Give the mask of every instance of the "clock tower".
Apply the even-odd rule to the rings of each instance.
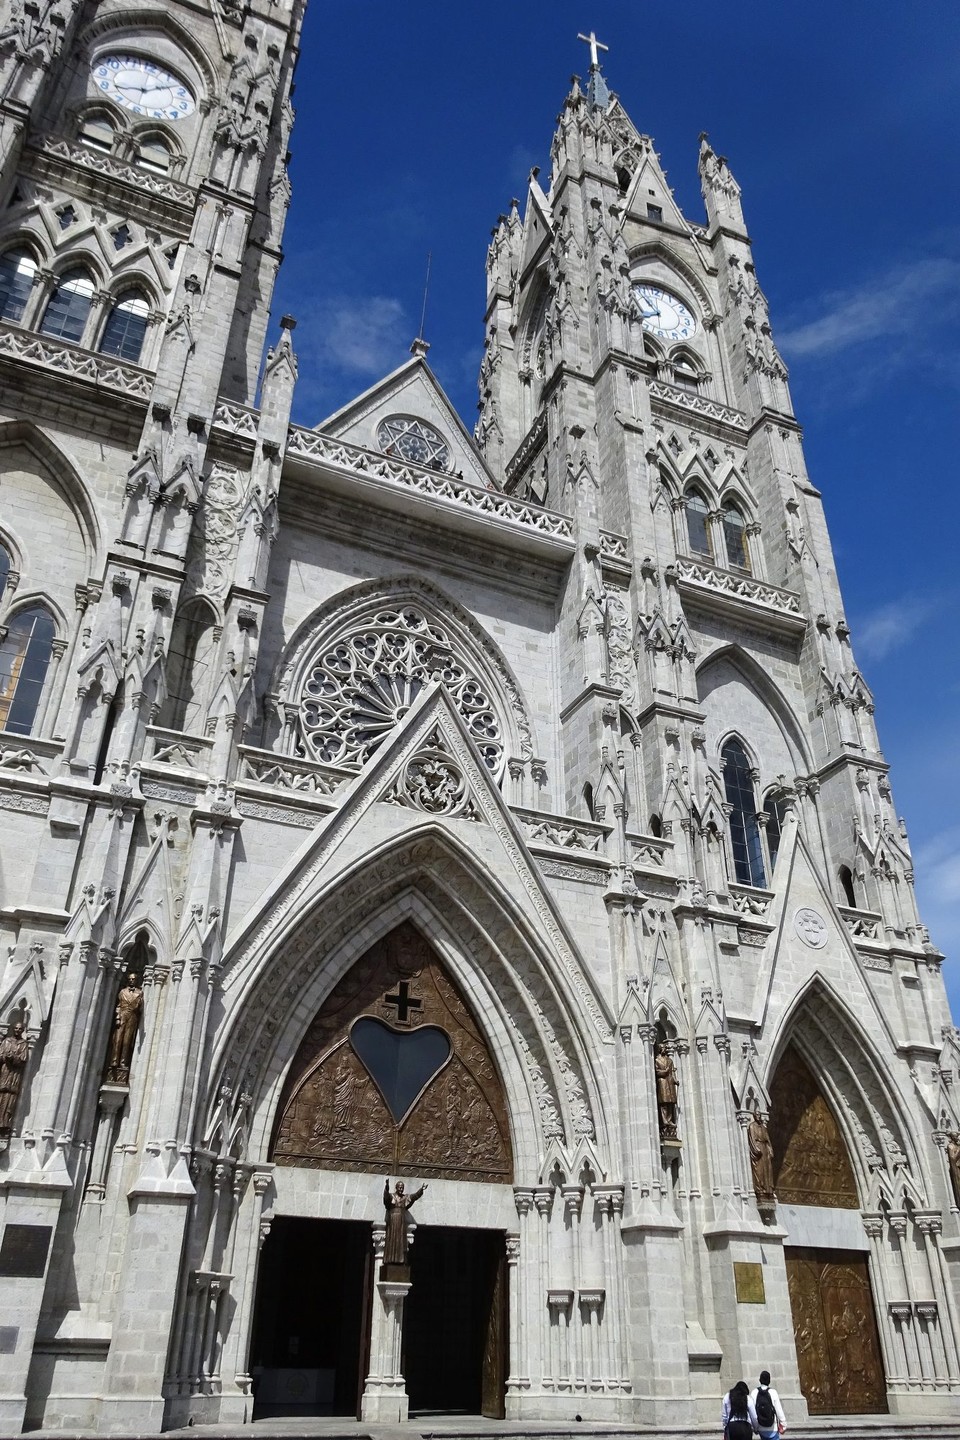
[[[21,850],[15,885],[31,916],[7,919],[14,956],[56,955],[55,933],[80,919],[85,946],[59,971],[42,960],[44,999],[24,1002],[28,1034],[43,1062],[29,1094],[41,1140],[17,1187],[7,1191],[6,1229],[34,1225],[49,1239],[58,1222],[76,1230],[77,1256],[47,1289],[14,1257],[2,1283],[19,1290],[14,1348],[1,1354],[0,1429],[20,1430],[35,1337],[56,1335],[67,1306],[98,1356],[102,1428],[157,1425],[191,1182],[180,1147],[190,1075],[181,1070],[166,1095],[154,1094],[139,1120],[164,1138],[155,1151],[165,1179],[140,1177],[113,1241],[116,1297],[109,1354],[97,1323],[105,1171],[69,1199],[75,1160],[100,1125],[106,1161],[125,1098],[101,1068],[97,991],[114,986],[102,913],[92,932],[79,912],[118,905],[140,803],[130,766],[156,746],[144,737],[149,721],[181,723],[184,660],[202,627],[208,645],[223,643],[227,681],[251,668],[250,638],[261,612],[280,443],[285,433],[296,368],[285,329],[261,388],[270,418],[249,420],[258,450],[241,491],[233,467],[208,452],[216,406],[234,404],[244,418],[256,395],[290,189],[287,173],[292,85],[305,0],[148,0],[134,8],[115,0],[4,0],[0,22],[0,533],[4,689],[0,725],[38,744],[34,773],[56,774],[59,793],[38,851]],[[241,575],[225,577],[214,617],[199,625],[196,597],[226,528],[232,534],[247,527]],[[92,1424],[90,1402],[67,1401],[61,1423]],[[47,1244],[37,1276],[62,1266]],[[197,880],[185,872],[170,884],[182,896]],[[154,1257],[149,1278],[135,1262],[146,1246]],[[83,795],[101,794],[86,822]],[[66,1058],[72,1035],[80,1046],[76,1066]],[[167,1007],[166,1034],[184,1023]],[[64,1160],[57,1178],[48,1164],[58,1152]],[[91,1045],[98,1053],[92,1067],[80,1055]]]

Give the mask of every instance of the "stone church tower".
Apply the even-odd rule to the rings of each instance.
[[[230,0],[7,0],[0,23],[0,921],[5,949],[0,977],[0,1424],[7,1435],[31,1425],[130,1434],[179,1424],[335,1413],[395,1423],[417,1408],[533,1420],[651,1422],[675,1433],[714,1418],[720,1391],[769,1365],[791,1415],[890,1411],[898,1424],[953,1413],[960,1390],[960,1054],[934,948],[916,913],[909,843],[894,808],[868,690],[852,651],[818,492],[811,483],[731,170],[701,137],[705,225],[680,215],[650,139],[637,131],[593,60],[586,92],[575,80],[557,125],[550,180],[499,220],[490,248],[479,427],[471,438],[426,365],[425,350],[313,430],[289,424],[297,368],[288,320],[260,366],[289,190],[285,167],[302,0],[239,7]]]

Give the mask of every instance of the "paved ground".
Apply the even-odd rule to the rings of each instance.
[[[636,1437],[647,1440],[719,1440],[719,1403],[718,1425],[666,1431],[658,1427],[590,1423],[572,1425],[519,1423],[462,1416],[420,1416],[401,1426],[372,1425],[342,1418],[268,1418],[242,1427],[194,1426],[165,1432],[164,1440],[435,1440],[491,1440],[529,1436],[534,1440],[588,1440],[592,1437]],[[850,1417],[822,1417],[788,1428],[788,1440],[821,1440],[829,1435],[841,1440],[960,1440],[960,1419],[909,1422],[886,1416]],[[29,1432],[30,1440],[104,1440],[101,1436],[86,1433],[38,1430]],[[156,1440],[132,1434],[111,1440]]]

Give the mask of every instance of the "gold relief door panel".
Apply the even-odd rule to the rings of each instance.
[[[787,1204],[854,1209],[860,1208],[858,1192],[846,1145],[834,1115],[808,1065],[794,1046],[790,1044],[784,1052],[771,1085],[770,1131],[774,1150],[774,1189],[779,1202]]]
[[[884,1374],[866,1257],[853,1252],[812,1249],[786,1249],[786,1262],[801,1390],[812,1414],[852,1414],[885,1413],[888,1409]]]
[[[372,948],[337,985],[311,1025],[297,1053],[283,1092],[271,1155],[277,1164],[510,1183],[513,1169],[506,1107],[499,1076],[485,1041],[462,994],[430,946],[413,926],[405,922]]]

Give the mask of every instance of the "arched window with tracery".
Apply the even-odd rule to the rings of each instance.
[[[22,247],[15,247],[4,252],[0,259],[0,319],[18,324],[22,318],[37,272],[37,263],[28,250]]]
[[[752,769],[746,750],[739,739],[733,737],[724,744],[721,753],[722,768],[727,802],[732,807],[729,821],[731,844],[736,880],[742,884],[763,887],[766,880]]]
[[[722,516],[723,532],[729,568],[750,572],[751,567],[746,530],[746,523],[738,507],[732,502],[727,502],[723,507]]]
[[[175,623],[167,661],[167,696],[160,718],[160,724],[176,730],[191,730],[201,723],[216,649],[216,617],[205,601],[198,601],[183,608]]]
[[[35,723],[52,654],[52,643],[55,637],[55,625],[51,613],[42,605],[36,605],[19,612],[8,622],[6,638],[0,644],[0,728],[16,734],[29,735]]]
[[[685,356],[680,356],[673,361],[673,379],[675,386],[691,393],[698,392],[700,385],[700,375],[693,361]]]
[[[83,337],[94,294],[94,283],[89,273],[80,267],[65,272],[59,279],[46,307],[40,329],[42,334],[79,344]]]
[[[698,490],[689,490],[685,497],[685,508],[688,543],[692,554],[713,560],[713,550],[709,533],[708,508],[706,501]]]
[[[0,541],[0,598],[1,600],[6,589],[9,574],[12,567],[12,562],[10,554],[6,547]]]
[[[107,318],[98,348],[101,353],[134,363],[140,360],[149,317],[149,305],[144,293],[136,288],[123,293],[112,307]]]

